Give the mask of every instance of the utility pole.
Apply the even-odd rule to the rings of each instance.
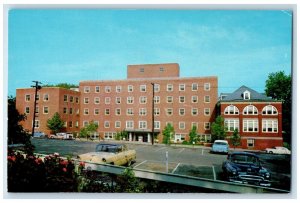
[[[30,87],[36,88],[35,89],[34,104],[33,117],[32,132],[32,136],[34,136],[35,123],[36,113],[36,105],[37,95],[37,91],[41,89],[41,86],[38,84],[42,84],[41,82],[37,81],[31,81],[35,83],[35,85]]]
[[[152,137],[151,142],[152,140],[152,145],[154,145],[154,85],[156,84],[152,83],[151,82],[152,88],[152,94],[153,92],[152,97]]]

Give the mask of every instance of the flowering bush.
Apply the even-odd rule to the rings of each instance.
[[[65,160],[60,157],[58,153],[44,157],[44,158],[36,156],[30,155],[25,155],[20,152],[16,153],[12,151],[9,151],[7,159],[8,159],[8,191],[11,192],[73,192],[77,191],[77,175],[75,172],[75,167],[73,161],[69,160]]]

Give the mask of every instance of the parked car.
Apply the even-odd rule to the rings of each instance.
[[[223,162],[222,166],[223,176],[225,179],[231,182],[241,183],[252,184],[263,186],[271,186],[271,182],[270,181],[271,177],[270,173],[267,169],[262,166],[261,161],[260,161],[258,156],[252,153],[246,152],[235,152],[233,153],[228,155],[227,160]]]
[[[38,131],[36,133],[35,131],[33,137],[36,138],[45,138],[46,137],[45,133]]]
[[[229,150],[229,145],[227,140],[215,140],[212,146],[211,151],[213,153],[224,153],[228,154]]]
[[[273,154],[291,154],[291,151],[288,149],[284,147],[281,147],[277,146],[279,147],[270,148],[266,148],[266,150],[264,150],[268,153]]]
[[[51,139],[67,139],[65,140],[70,139],[74,139],[73,134],[74,133],[57,133],[55,134],[56,135],[52,134],[48,137]]]
[[[129,166],[136,161],[136,151],[134,150],[129,150],[126,145],[122,144],[101,143],[96,146],[95,152],[92,152],[79,155],[76,157],[81,161],[85,161],[95,163],[100,163],[116,165],[125,165]]]

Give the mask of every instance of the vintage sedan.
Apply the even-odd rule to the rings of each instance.
[[[127,146],[122,144],[101,143],[96,146],[96,148],[95,152],[92,152],[79,155],[76,157],[81,161],[85,161],[95,163],[100,163],[116,165],[124,165],[129,166],[136,161],[136,151],[127,149]]]
[[[258,156],[252,153],[244,152],[235,152],[233,153],[228,155],[227,160],[223,162],[222,166],[223,174],[224,178],[229,181],[232,182],[240,183],[253,184],[263,186],[271,186],[271,181],[270,183],[271,176],[269,171],[261,165],[261,161],[260,161]]]
[[[288,149],[284,147],[275,147],[273,148],[266,148],[266,149],[265,151],[270,154],[291,154],[291,151]]]

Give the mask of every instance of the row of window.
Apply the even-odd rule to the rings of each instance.
[[[70,96],[68,95],[64,95],[64,102],[68,102],[68,101],[72,103],[74,103],[74,102],[78,104],[79,104],[79,97]],[[43,93],[43,101],[47,102],[48,100],[49,102],[49,94],[45,93],[44,95]],[[25,100],[26,102],[30,102],[31,100],[31,96],[30,94],[26,94],[25,96]],[[38,93],[36,96],[36,101],[39,101],[40,100],[40,96]]]
[[[273,105],[268,105],[263,108],[262,113],[264,115],[278,115],[278,111],[277,111],[276,107],[272,106]],[[258,115],[258,110],[255,106],[251,105],[247,105],[243,110],[243,115]],[[229,106],[224,109],[224,114],[227,115],[239,115],[239,110],[236,106],[232,105]]]
[[[146,104],[147,102],[147,97],[145,96],[140,96],[139,99],[139,103],[142,104]],[[134,97],[132,96],[128,96],[127,99],[127,104],[134,104]],[[186,97],[184,96],[179,96],[178,98],[178,102],[181,103],[185,103],[186,101]],[[166,103],[173,103],[173,100],[174,102],[173,96],[167,96],[166,99]],[[154,102],[155,104],[159,104],[161,100],[160,97],[161,96],[154,96]],[[194,103],[198,103],[198,96],[191,96],[191,102]],[[107,104],[111,104],[111,97],[105,97],[104,99],[104,103]],[[210,103],[210,97],[209,95],[205,95],[204,98],[204,102],[206,103]],[[84,104],[88,104],[90,103],[90,99],[89,97],[85,97],[83,100]],[[122,101],[121,97],[116,97],[115,100],[115,104],[121,104],[121,100]],[[95,97],[94,100],[94,104],[100,104],[100,97]]]
[[[134,129],[134,121],[130,120],[125,122],[125,128],[128,129]],[[147,121],[139,121],[138,124],[138,129],[147,129]],[[186,129],[186,122],[182,122],[184,121],[178,123],[179,129],[183,130]],[[159,121],[154,121],[154,129],[161,129],[161,122]],[[110,128],[111,126],[111,121],[104,121],[103,126],[104,124],[104,128]],[[205,122],[203,128],[204,126],[204,130],[210,130],[210,122]],[[114,123],[114,127],[117,128],[121,128],[121,121],[115,121]],[[191,125],[191,129],[194,125],[195,126],[198,128],[198,124],[197,122],[193,122]],[[89,121],[83,121],[83,126],[87,126],[89,123]],[[99,121],[95,121],[93,122],[99,126]],[[171,122],[166,122],[169,123]]]
[[[147,109],[145,108],[139,108],[138,116],[146,116],[147,114]],[[175,113],[174,112],[173,108],[165,108],[165,113],[167,116],[171,116]],[[126,111],[126,115],[129,116],[133,116],[134,114],[134,109],[132,108],[127,108]],[[182,116],[186,115],[186,109],[184,108],[180,108],[178,109],[178,113],[181,117]],[[191,114],[192,116],[196,116],[200,113],[199,112],[198,108],[192,108],[191,110]],[[160,116],[161,110],[160,112],[160,108],[154,108],[154,115],[156,116]],[[203,112],[205,116],[210,116],[210,108],[204,108],[204,110]],[[104,115],[111,115],[111,111],[109,108],[105,108],[107,109],[104,109]],[[120,108],[116,108],[115,111],[115,115],[121,116],[121,110]],[[90,113],[90,112],[89,108],[84,108],[84,115],[89,115]],[[94,115],[98,115],[100,114],[100,110],[99,108],[95,108],[94,111]]]
[[[76,112],[77,116],[79,113],[79,109],[69,108],[69,109],[65,107],[63,109],[63,113],[66,114],[72,114]],[[48,114],[49,112],[49,107],[47,106],[43,106],[43,114]],[[30,107],[26,106],[25,109],[25,114],[30,114]],[[39,108],[40,107],[36,106],[35,114],[36,112],[38,115],[39,111]]]
[[[278,133],[278,120],[276,119],[262,119],[262,132]],[[243,132],[258,132],[259,127],[258,120],[259,119],[243,119]],[[239,131],[239,119],[225,119],[224,124],[227,131],[232,132],[236,129]]]
[[[142,92],[147,92],[147,85],[145,84],[143,84],[139,86],[139,91]],[[172,84],[167,84],[166,87],[166,91],[170,92],[174,91],[174,85]],[[199,87],[198,83],[192,83],[191,86],[191,90],[194,91],[198,91]],[[178,90],[181,91],[185,91],[187,86],[186,84],[179,84],[178,86]],[[112,91],[112,87],[110,86],[105,86],[104,88],[104,92],[107,93],[111,93]],[[211,86],[210,83],[204,83],[204,90],[206,91],[210,91]],[[133,92],[134,90],[134,86],[132,85],[127,85],[127,92]],[[84,93],[90,93],[91,91],[91,87],[89,86],[84,86]],[[116,86],[115,88],[115,92],[117,93],[121,93],[122,91],[122,86]],[[159,92],[160,90],[160,85],[158,84],[154,84],[154,90],[155,92]],[[100,86],[95,86],[94,89],[94,93],[100,93]],[[151,92],[152,90],[152,85],[151,87]]]

